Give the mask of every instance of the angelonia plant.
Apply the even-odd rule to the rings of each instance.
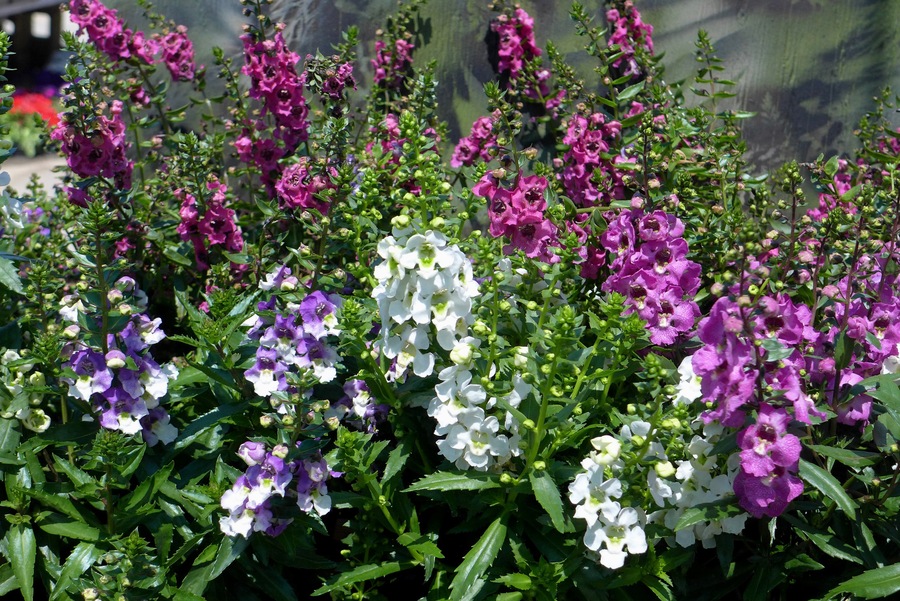
[[[99,0],[72,0],[67,7],[78,32],[64,39],[71,52],[59,121],[44,135],[66,160],[63,183],[53,189],[4,177],[0,215],[0,475],[0,594],[25,599],[413,599],[446,600],[888,598],[900,591],[900,283],[900,136],[886,118],[898,105],[888,90],[859,126],[859,147],[848,154],[760,173],[747,162],[741,132],[753,115],[732,108],[732,87],[706,33],[698,33],[696,75],[681,84],[668,84],[647,23],[633,0],[572,4],[569,15],[594,69],[581,74],[551,42],[539,45],[540,19],[506,0],[489,4],[484,56],[494,69],[482,115],[456,135],[439,118],[434,65],[416,60],[433,27],[420,0],[404,0],[372,41],[350,28],[332,51],[300,57],[260,0],[242,0],[246,20],[237,57],[214,49],[214,65],[197,65],[189,32],[142,2],[152,31],[137,31]],[[12,87],[0,91],[0,112],[10,110]],[[0,161],[16,150],[2,141]],[[0,35],[0,56],[12,50]]]

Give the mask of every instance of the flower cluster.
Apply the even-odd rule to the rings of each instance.
[[[213,177],[207,184],[208,190],[212,193],[205,203],[205,211],[201,214],[196,197],[184,190],[176,190],[176,197],[181,199],[180,217],[182,222],[176,228],[182,240],[191,242],[194,248],[196,265],[201,272],[209,269],[209,249],[214,246],[221,246],[226,252],[235,253],[241,251],[244,244],[240,227],[235,222],[235,211],[225,207],[227,187]]]
[[[660,345],[672,345],[678,337],[693,330],[695,320],[700,314],[699,308],[693,299],[700,286],[700,265],[687,259],[688,246],[683,238],[684,226],[680,219],[659,210],[647,213],[641,209],[631,209],[622,212],[609,222],[609,226],[600,239],[602,244],[613,256],[610,266],[611,274],[600,287],[606,292],[619,292],[628,298],[629,312],[635,312],[647,322],[651,342]]]
[[[170,31],[159,40],[162,61],[166,66],[175,81],[193,81],[195,74],[194,53],[192,41],[188,38],[186,26],[180,25],[174,31]]]
[[[540,56],[542,52],[536,45],[534,35],[534,20],[522,9],[517,7],[512,15],[501,14],[490,23],[490,30],[498,37],[498,55],[497,72],[511,80],[515,80],[522,75],[525,64]]]
[[[652,56],[654,51],[652,37],[653,27],[642,21],[641,16],[631,0],[625,0],[620,9],[612,8],[607,11],[606,18],[610,25],[609,46],[617,46],[622,55],[613,62],[614,67],[622,69],[623,75],[638,76],[641,72],[641,68],[636,57],[640,51]]]
[[[325,173],[311,169],[313,165],[308,157],[300,157],[296,162],[285,168],[279,180],[275,185],[275,190],[283,207],[290,208],[314,209],[323,215],[328,214],[329,204],[318,196],[323,190],[335,188],[332,182]]]
[[[733,496],[738,455],[730,455],[723,466],[719,456],[712,453],[715,445],[721,441],[726,431],[722,425],[714,422],[706,423],[696,414],[697,402],[702,396],[699,379],[693,372],[690,356],[682,361],[678,370],[681,377],[673,401],[676,407],[688,408],[686,419],[671,419],[663,423],[667,432],[678,432],[666,447],[665,452],[656,457],[657,461],[647,475],[648,488],[655,503],[660,509],[647,516],[650,522],[661,524],[672,532],[687,509],[703,504],[718,502]],[[676,530],[673,537],[666,537],[667,544],[688,547],[700,541],[705,549],[716,546],[716,537],[721,533],[738,534],[742,531],[748,516],[745,512],[721,519],[697,522],[693,527]]]
[[[292,151],[297,145],[308,138],[308,107],[303,94],[305,83],[305,73],[297,74],[296,65],[300,59],[299,55],[289,50],[279,29],[272,38],[259,41],[250,34],[246,34],[241,38],[244,44],[245,64],[241,71],[251,79],[250,96],[263,102],[264,116],[271,113],[278,127],[274,131],[275,136],[284,142],[285,146]]]
[[[179,26],[165,34],[148,37],[142,32],[127,28],[122,20],[118,18],[117,11],[108,8],[98,0],[71,0],[70,5],[71,20],[79,27],[79,33],[85,33],[94,45],[114,62],[136,59],[140,63],[151,65],[157,62],[157,55],[161,54],[161,61],[165,64],[175,81],[193,81],[195,72],[193,44],[187,36],[187,29],[183,26]]]
[[[480,117],[473,123],[470,135],[461,139],[455,148],[450,163],[452,167],[471,166],[478,161],[488,163],[491,159],[491,150],[497,147],[497,141],[493,129],[493,120],[489,117]]]
[[[821,309],[827,327],[818,338],[811,341],[813,352],[807,357],[805,367],[812,374],[811,381],[812,385],[823,385],[825,397],[837,414],[839,423],[864,426],[871,419],[872,397],[862,394],[849,399],[842,398],[852,387],[868,377],[880,375],[886,362],[897,357],[900,340],[900,294],[897,287],[897,275],[890,272],[890,265],[897,259],[875,258],[864,254],[855,267],[855,285],[850,285],[850,277],[842,278],[837,284],[823,291],[831,300]],[[835,359],[828,351],[836,347],[842,334],[853,344],[853,351],[845,368],[839,370]]]
[[[113,61],[120,61],[134,56],[141,59],[145,59],[143,34],[136,35],[131,29],[126,28],[123,21],[117,17],[117,11],[108,8],[98,0],[70,0],[70,19],[79,27],[79,33],[86,33],[93,44]]]
[[[604,435],[590,440],[594,451],[580,463],[584,471],[577,474],[568,488],[570,502],[576,506],[574,517],[585,520],[587,527],[583,539],[585,546],[591,551],[599,554],[599,564],[611,569],[621,568],[629,554],[642,554],[648,549],[645,529],[646,515],[640,507],[622,506],[623,491],[628,488],[619,477],[611,475],[622,471],[624,465],[620,457],[622,449],[622,440],[630,441],[633,436],[646,436],[650,428],[648,423],[638,421],[623,427],[619,437]]]
[[[541,66],[540,57],[543,51],[535,44],[534,29],[534,22],[531,16],[518,6],[513,12],[501,14],[491,22],[490,31],[496,42],[496,56],[492,55],[492,62],[503,86],[508,89],[518,89],[530,105],[537,103],[541,114],[548,110],[552,111],[560,105],[566,94],[565,90],[552,91],[550,85],[551,72]]]
[[[388,88],[399,89],[404,85],[408,71],[412,63],[412,52],[415,46],[412,42],[404,38],[397,38],[390,47],[382,40],[376,40],[375,45],[375,57],[371,62],[374,71],[373,84]]]
[[[557,226],[545,214],[547,207],[545,195],[548,185],[546,178],[535,175],[516,178],[511,188],[503,187],[497,178],[489,171],[472,189],[473,193],[487,199],[490,220],[489,233],[495,237],[505,236],[511,242],[503,248],[506,255],[520,249],[528,258],[535,258],[546,263],[556,263],[560,259],[550,249],[559,246]]]
[[[377,300],[382,323],[379,350],[392,361],[389,374],[393,379],[403,381],[409,368],[420,378],[432,374],[435,364],[435,355],[430,352],[433,326],[438,345],[446,351],[451,351],[466,333],[473,320],[471,311],[473,298],[479,294],[477,283],[473,279],[472,266],[465,254],[455,245],[450,245],[443,234],[429,230],[422,234],[409,235],[410,231],[394,227],[394,236],[388,236],[378,243],[378,254],[382,260],[373,271],[378,283],[371,294]]]
[[[331,404],[325,415],[326,419],[333,417],[340,421],[351,424],[368,433],[377,433],[378,425],[386,419],[389,409],[387,405],[377,403],[373,397],[371,391],[365,381],[357,379],[350,379],[343,386],[344,396]]]
[[[276,312],[276,296],[258,304],[259,313],[244,324],[250,327],[247,336],[258,344],[255,363],[244,372],[247,380],[252,383],[256,394],[262,397],[269,397],[278,392],[295,390],[298,382],[289,380],[291,373],[314,378],[315,382],[328,383],[336,378],[337,351],[327,344],[327,337],[338,334],[337,310],[340,305],[340,298],[317,291],[308,295],[298,304],[289,304],[286,312]],[[280,267],[260,286],[265,290],[276,286],[281,290],[292,290],[296,285],[296,279],[292,278],[290,268]],[[279,413],[293,413],[293,407],[279,398],[273,398],[273,404]]]
[[[457,468],[487,471],[504,465],[512,458],[522,454],[518,420],[509,411],[499,411],[497,398],[488,398],[485,388],[473,380],[472,361],[475,340],[463,339],[450,354],[457,363],[442,370],[439,374],[440,383],[435,387],[435,396],[429,404],[427,413],[438,422],[434,433],[438,437],[437,446],[440,454],[455,464]],[[524,381],[519,373],[513,376],[513,389],[503,400],[514,409],[518,408],[521,402],[532,390],[532,386]]]
[[[118,190],[125,190],[131,187],[133,163],[127,156],[126,127],[121,115],[124,107],[121,101],[115,100],[109,107],[109,117],[100,113],[84,124],[77,124],[69,120],[68,114],[51,133],[51,138],[61,143],[62,149],[69,167],[78,177],[85,178],[98,176],[111,179]],[[87,196],[83,190],[71,188],[69,191],[70,201],[81,206],[86,206]]]
[[[230,513],[220,519],[220,530],[228,536],[241,536],[248,538],[254,532],[262,532],[271,537],[279,536],[290,523],[292,519],[275,517],[272,502],[275,497],[283,497],[296,494],[298,508],[307,513],[314,512],[320,516],[327,514],[331,507],[331,500],[325,483],[331,474],[325,460],[320,457],[287,461],[288,449],[285,445],[276,445],[270,452],[263,443],[248,441],[240,446],[238,454],[249,467],[237,480],[232,487],[221,496],[220,506]],[[294,489],[287,489],[296,475],[297,480]]]
[[[177,437],[177,429],[171,425],[169,415],[160,405],[161,399],[167,394],[170,381],[177,377],[178,370],[171,364],[160,366],[150,354],[150,347],[165,338],[159,318],[152,320],[141,312],[146,306],[146,297],[131,277],[121,277],[109,292],[106,300],[119,314],[131,316],[118,332],[110,333],[103,351],[76,342],[68,343],[65,352],[68,358],[63,367],[70,374],[62,380],[69,385],[68,394],[73,398],[90,403],[93,410],[98,413],[100,425],[109,430],[117,430],[129,435],[141,433],[148,445],[154,445],[159,441],[168,444]],[[74,322],[64,331],[68,337],[77,337],[81,329],[77,324],[84,305],[77,298],[69,298],[60,313],[66,320]]]
[[[604,154],[609,153],[614,141],[621,136],[621,124],[617,121],[607,121],[607,117],[600,113],[593,113],[586,117],[577,114],[569,120],[563,142],[568,148],[563,158],[563,165],[558,177],[567,196],[579,207],[606,206],[613,200],[624,197],[624,186],[622,182],[622,171],[616,167],[619,163],[627,162],[623,155],[618,155],[612,160],[605,158]]]

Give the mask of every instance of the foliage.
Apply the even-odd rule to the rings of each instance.
[[[496,1],[486,40],[497,80],[486,84],[487,112],[452,149],[435,111],[438,94],[432,65],[416,65],[413,52],[425,42],[417,1],[403,4],[375,42],[375,79],[367,98],[358,98],[357,31],[350,29],[332,55],[297,56],[263,12],[264,2],[248,1],[241,59],[217,51],[213,68],[196,67],[189,33],[146,7],[157,34],[134,31],[97,0],[72,0],[69,9],[84,36],[65,39],[75,55],[67,71],[63,114],[50,135],[68,161],[61,187],[4,193],[0,362],[1,591],[30,599],[301,599],[663,599],[888,597],[897,591],[900,406],[900,293],[897,282],[900,138],[884,117],[895,107],[888,92],[861,126],[858,156],[787,165],[772,177],[752,173],[739,132],[749,114],[720,108],[732,87],[705,33],[698,36],[696,78],[668,84],[651,35],[631,0],[617,0],[600,11],[574,3],[570,16],[597,68],[588,78],[574,71],[555,47],[537,48],[534,20],[518,6]],[[169,90],[190,87],[188,105],[171,107]],[[211,97],[205,82],[213,74],[225,82],[225,94]],[[198,129],[184,130],[188,112],[199,114]]]

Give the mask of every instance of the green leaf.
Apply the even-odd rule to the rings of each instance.
[[[642,580],[642,581],[660,601],[677,601],[670,587],[665,582],[654,576],[647,575]]]
[[[95,541],[99,540],[101,536],[101,532],[98,528],[88,525],[81,519],[70,519],[58,514],[48,513],[38,521],[36,521],[36,525],[43,531],[56,536],[60,536],[82,541]]]
[[[767,351],[765,357],[765,361],[775,362],[780,361],[790,356],[793,352],[793,348],[788,348],[783,345],[775,338],[768,338],[762,341],[761,346]]]
[[[55,585],[52,593],[50,597],[50,601],[54,601],[64,594],[64,593],[73,580],[79,577],[95,563],[104,552],[91,543],[81,542],[75,548],[69,556]]]
[[[860,469],[877,463],[883,458],[883,454],[872,452],[846,449],[821,445],[805,445],[811,450],[825,457],[832,458],[841,463],[851,468]]]
[[[404,562],[394,561],[381,564],[368,564],[356,567],[352,570],[345,572],[328,584],[318,589],[312,593],[312,596],[319,596],[341,587],[351,584],[375,579],[407,569],[416,564],[409,562]]]
[[[450,601],[458,601],[472,599],[481,589],[484,584],[483,574],[496,558],[505,540],[507,528],[503,521],[504,516],[500,516],[490,524],[482,536],[466,555],[463,561],[456,570],[456,575],[450,585],[451,591]]]
[[[404,533],[398,537],[398,541],[401,545],[424,555],[430,555],[439,558],[445,558],[437,545],[425,535],[410,533]]]
[[[833,156],[827,161],[823,167],[824,172],[828,177],[832,177],[838,172],[839,166],[839,156]]]
[[[856,508],[859,506],[851,499],[838,480],[828,472],[818,466],[800,458],[799,473],[801,477],[821,492],[826,499],[829,498],[835,501],[838,506],[852,520],[856,520]]]
[[[0,257],[0,284],[4,285],[7,288],[19,294],[24,294],[24,292],[20,278],[16,269],[12,262],[5,258]]]
[[[900,590],[900,562],[892,565],[866,571],[844,582],[828,592],[829,597],[842,593],[849,593],[865,599],[871,599],[882,598],[894,595]]]
[[[11,526],[5,538],[7,547],[8,557],[20,589],[24,601],[34,601],[34,571],[36,555],[36,542],[33,530],[27,525],[19,523]]]
[[[199,417],[192,422],[182,431],[172,447],[172,450],[179,450],[189,445],[204,433],[209,428],[214,426],[224,419],[233,415],[243,412],[246,409],[247,403],[236,403],[234,404],[222,405],[214,409]]]
[[[790,559],[785,563],[785,567],[787,570],[798,571],[812,571],[824,569],[824,565],[815,560],[805,553],[802,553]]]
[[[548,514],[555,529],[561,533],[565,532],[565,521],[563,511],[563,506],[559,491],[552,477],[548,474],[546,470],[538,471],[532,470],[529,474],[529,479],[537,501]]]
[[[411,453],[410,445],[405,439],[400,441],[397,447],[392,450],[388,457],[381,482],[382,487],[389,482],[393,477],[400,473]]]
[[[250,541],[241,537],[234,539],[225,536],[219,544],[213,543],[202,552],[200,556],[213,556],[211,561],[191,570],[185,578],[180,588],[184,591],[198,595],[202,595],[208,583],[222,574],[229,565],[234,562],[247,546]]]
[[[863,561],[857,549],[849,545],[832,533],[816,529],[802,520],[788,513],[784,513],[781,517],[793,526],[795,530],[812,542],[824,552],[832,557],[862,565]]]
[[[643,90],[645,83],[643,80],[638,83],[628,87],[623,90],[618,94],[617,99],[620,102],[626,101],[630,100],[639,94]]]
[[[13,591],[18,589],[19,585],[11,566],[9,563],[0,564],[0,596],[4,596]]]
[[[687,509],[677,522],[674,529],[676,532],[692,526],[701,522],[713,522],[742,514],[745,511],[737,505],[734,497],[728,497],[714,502],[701,504]]]
[[[499,477],[491,474],[477,473],[462,473],[436,472],[417,481],[402,492],[414,492],[428,490],[446,491],[455,490],[482,490],[500,487]]]
[[[508,587],[520,590],[530,590],[532,587],[532,580],[528,575],[520,573],[510,573],[493,580],[493,582],[503,584]]]

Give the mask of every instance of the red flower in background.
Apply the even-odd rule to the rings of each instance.
[[[39,93],[24,93],[13,96],[13,105],[9,112],[10,115],[21,115],[26,116],[35,113],[39,114],[48,125],[52,127],[59,123],[59,118],[55,108],[51,99],[44,95]]]

